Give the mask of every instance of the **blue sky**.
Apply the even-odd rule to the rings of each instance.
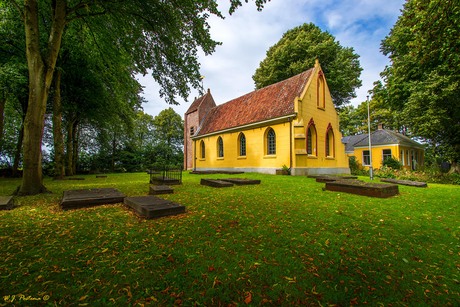
[[[252,77],[259,64],[265,57],[267,50],[278,41],[286,31],[304,23],[314,23],[324,31],[330,32],[343,47],[352,47],[359,56],[362,69],[361,78],[363,84],[356,92],[358,97],[351,102],[355,106],[366,100],[367,92],[371,89],[374,82],[380,79],[379,74],[390,61],[380,53],[380,42],[387,35],[401,13],[405,0],[270,0],[261,12],[257,11],[253,1],[242,6],[232,15],[222,20],[213,16],[209,20],[212,38],[222,43],[211,56],[200,55],[201,72],[204,77],[203,84],[205,89],[209,88],[217,104],[224,103],[254,90],[254,84]],[[158,95],[158,86],[149,75],[139,76],[139,80],[144,87],[143,97],[148,101],[143,106],[145,112],[154,116],[169,106]],[[182,117],[198,93],[193,89],[187,102],[180,100],[180,106],[171,106]],[[220,10],[224,13],[228,11],[228,0],[218,1]]]

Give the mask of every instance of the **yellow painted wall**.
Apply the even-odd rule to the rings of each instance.
[[[290,123],[287,118],[284,122],[274,124],[273,122],[262,127],[243,129],[194,139],[195,163],[195,169],[245,169],[256,169],[262,171],[279,169],[284,165],[292,168],[295,175],[313,174],[318,173],[349,173],[348,158],[345,153],[345,145],[341,142],[342,136],[339,129],[339,119],[331,98],[325,79],[321,86],[318,86],[318,77],[321,71],[320,64],[316,63],[312,76],[307,83],[301,96],[293,101],[295,111],[298,115]],[[317,142],[316,155],[308,155],[306,148],[306,136],[308,124],[312,118],[315,122]],[[265,134],[269,126],[276,132],[276,155],[266,155],[266,147]],[[334,137],[333,154],[326,158],[325,142],[327,130],[329,125],[331,125]],[[247,153],[245,157],[238,157],[238,137],[241,132],[245,133]],[[222,137],[224,145],[224,158],[218,158],[217,145],[218,137]],[[200,159],[200,143],[202,139],[205,144],[206,154],[204,159]],[[318,95],[318,89],[322,92]],[[318,96],[321,100],[318,104]]]
[[[341,141],[342,135],[339,129],[339,118],[332,101],[326,81],[324,83],[324,96],[321,94],[322,86],[318,86],[318,77],[321,70],[320,65],[316,63],[313,75],[302,96],[296,103],[295,108],[298,115],[293,124],[294,146],[295,157],[293,167],[302,168],[348,168],[348,158],[345,152],[345,146]],[[316,154],[311,155],[307,154],[307,129],[311,119],[313,119],[316,130]],[[326,158],[326,134],[329,124],[331,125],[334,137],[334,155]],[[324,101],[317,102],[318,97],[323,98],[324,97]]]
[[[411,169],[414,162],[412,158],[414,157],[416,161],[418,168],[424,164],[424,153],[423,149],[411,147],[399,146],[399,144],[390,145],[372,146],[372,166],[374,169],[378,169],[382,167],[383,157],[383,149],[391,149],[391,153],[393,157],[403,163],[401,156],[401,150],[405,151],[404,152],[404,162],[403,167],[406,169]],[[368,169],[368,166],[363,165],[363,151],[367,151],[369,147],[363,148],[354,148],[354,155],[359,163],[366,169]],[[407,159],[407,152],[409,152],[410,160]]]
[[[196,144],[196,168],[214,169],[219,168],[280,168],[284,165],[289,165],[290,158],[290,146],[289,138],[290,122],[278,124],[265,127],[260,127],[234,131],[210,136],[195,140]],[[276,138],[276,155],[266,155],[266,133],[268,128],[272,128],[275,132]],[[246,140],[246,156],[239,156],[239,145],[238,138],[240,133],[244,133]],[[217,141],[218,137],[222,137],[224,148],[224,155],[222,159],[218,157]],[[204,159],[200,159],[200,143],[202,139],[205,144],[206,155]]]

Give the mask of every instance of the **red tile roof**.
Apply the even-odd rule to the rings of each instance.
[[[313,68],[290,78],[263,88],[252,92],[215,107],[207,115],[198,131],[197,136],[237,127],[294,114],[294,99],[300,96],[313,72]]]
[[[206,93],[202,96],[195,99],[193,103],[191,104],[189,108],[186,112],[185,114],[187,114],[191,113],[195,111],[208,99],[213,99],[209,89],[208,89]],[[214,101],[211,103],[215,105]]]

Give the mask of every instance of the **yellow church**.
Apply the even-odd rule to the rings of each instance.
[[[277,169],[289,168],[292,175],[350,174],[348,159],[339,129],[339,119],[328,88],[325,76],[317,60],[314,67],[288,79],[254,91],[217,106],[210,91],[193,102],[185,114],[184,137],[184,168],[189,170],[204,171],[236,171],[275,174]]]

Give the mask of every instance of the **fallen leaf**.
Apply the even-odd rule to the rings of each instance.
[[[246,294],[244,302],[247,304],[251,303],[252,301],[252,294],[251,292],[247,292],[247,294]]]

